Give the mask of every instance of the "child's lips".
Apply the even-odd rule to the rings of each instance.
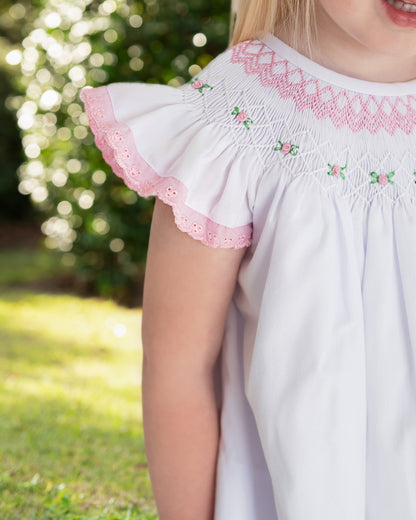
[[[390,21],[396,25],[401,27],[416,28],[416,12],[403,11],[390,4],[394,1],[392,0],[381,0],[381,3]],[[405,2],[408,4],[416,5],[416,0],[412,0],[412,2]],[[400,4],[404,5],[404,2],[400,2]]]

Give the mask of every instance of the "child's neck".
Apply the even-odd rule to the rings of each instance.
[[[410,57],[401,58],[396,55],[389,55],[378,53],[362,45],[356,40],[341,31],[329,21],[325,13],[320,12],[318,7],[317,12],[318,38],[316,43],[312,42],[312,55],[310,55],[307,45],[302,43],[296,50],[322,66],[344,75],[368,81],[388,83],[409,81],[416,78],[416,57]],[[278,37],[287,44],[291,45],[291,31],[282,27],[278,33]]]

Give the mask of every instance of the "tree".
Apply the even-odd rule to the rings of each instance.
[[[39,3],[34,18],[23,27],[24,35],[21,52],[21,74],[17,86],[23,93],[15,102],[26,160],[20,168],[20,191],[28,195],[45,216],[42,226],[47,246],[63,251],[63,262],[70,264],[101,294],[126,299],[143,269],[145,258],[153,201],[140,199],[109,171],[93,141],[79,95],[80,89],[86,85],[96,86],[116,81],[138,81],[167,84],[176,87],[186,82],[227,46],[229,3],[224,0],[215,0],[208,4],[202,0],[177,1],[173,0],[150,0],[135,2],[124,0],[47,0]]]
[[[18,192],[18,180],[16,171],[23,160],[22,148],[14,114],[12,108],[6,100],[11,101],[14,91],[13,83],[17,72],[13,64],[20,52],[16,49],[20,44],[20,36],[25,16],[29,16],[33,9],[32,5],[14,4],[10,1],[3,0],[0,5],[0,118],[1,122],[0,131],[0,154],[2,158],[2,166],[0,178],[0,217],[2,221],[11,220],[33,218],[33,212],[27,198]],[[4,58],[8,55],[12,63],[8,63]]]

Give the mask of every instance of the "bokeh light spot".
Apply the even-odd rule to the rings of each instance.
[[[53,184],[57,187],[62,187],[66,184],[68,176],[67,172],[65,170],[61,169],[57,169],[53,174],[51,179]]]
[[[56,91],[52,89],[49,89],[43,93],[40,99],[39,104],[40,107],[45,110],[50,110],[55,107],[56,107],[60,104],[61,100],[61,95]]]
[[[88,134],[88,131],[86,127],[84,126],[76,126],[73,132],[75,138],[81,140],[85,138]]]
[[[38,186],[32,191],[31,196],[32,200],[37,203],[40,203],[46,200],[48,196],[48,190],[43,186]]]
[[[192,64],[189,68],[188,71],[189,73],[192,77],[195,76],[200,73],[202,69],[201,68],[200,66],[196,64]]]
[[[72,158],[67,163],[67,168],[68,172],[73,173],[71,174],[79,173],[81,169],[82,166],[80,161],[78,159]]]
[[[9,14],[13,19],[18,20],[24,18],[24,17],[26,13],[26,9],[23,4],[17,3],[16,3],[9,8]]]
[[[32,143],[27,146],[26,146],[24,150],[27,157],[33,159],[33,158],[37,158],[40,154],[40,149],[39,145],[35,143]]]
[[[14,49],[7,54],[5,58],[6,62],[10,65],[15,66],[20,64],[23,56],[21,51],[17,49]]]
[[[104,59],[102,55],[97,53],[95,53],[91,55],[89,59],[91,65],[95,67],[101,67],[104,63]]]
[[[90,209],[92,206],[94,202],[95,195],[93,191],[91,190],[85,190],[79,198],[78,201],[80,208],[85,209]]]
[[[127,331],[127,329],[125,325],[120,323],[118,323],[114,325],[113,329],[113,333],[115,336],[120,338],[125,336]]]
[[[141,16],[139,15],[133,15],[129,18],[129,22],[132,27],[136,28],[140,28],[142,25],[143,24],[143,20]]]
[[[117,6],[116,2],[113,0],[105,0],[100,6],[100,11],[104,13],[102,14],[110,14],[114,12],[116,10]]]
[[[118,34],[114,29],[110,29],[104,32],[104,39],[109,43],[114,43],[118,38]]]
[[[70,202],[65,200],[66,201],[61,201],[57,206],[57,208],[58,212],[62,215],[69,215],[72,211],[72,206]]]
[[[55,28],[59,27],[62,21],[60,14],[56,12],[52,12],[46,15],[44,22],[45,24],[48,28]]]
[[[110,227],[108,223],[104,218],[100,217],[96,217],[93,221],[92,226],[94,231],[99,234],[103,235],[107,233],[110,229]]]
[[[143,49],[140,45],[133,45],[128,48],[128,55],[131,57],[138,57],[142,55]]]
[[[101,170],[96,170],[93,174],[92,176],[92,180],[94,184],[98,185],[102,185],[106,180],[106,176],[107,177],[105,172]]]
[[[205,34],[203,33],[198,33],[194,35],[192,41],[193,45],[197,47],[201,47],[205,46],[207,42],[207,38]]]
[[[71,129],[64,127],[58,129],[57,134],[58,139],[62,141],[67,141],[71,139],[72,137]]]
[[[139,71],[143,69],[144,64],[143,60],[137,57],[135,57],[131,59],[129,63],[130,68],[135,71]]]
[[[116,252],[116,253],[121,251],[123,250],[125,245],[123,240],[119,238],[115,238],[111,240],[109,246],[111,251]]]

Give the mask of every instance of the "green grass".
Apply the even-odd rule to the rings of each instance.
[[[69,271],[69,269],[65,269],[61,262],[61,254],[42,249],[35,251],[24,249],[17,249],[15,250],[0,250],[0,286],[28,283],[46,279],[50,279],[58,275],[62,275]]]
[[[140,374],[141,370],[140,325],[140,311],[122,308],[111,302],[54,294],[41,294],[31,291],[5,288],[0,298],[0,520],[156,520],[156,514],[147,470],[140,414]],[[28,278],[36,279],[33,273]]]

